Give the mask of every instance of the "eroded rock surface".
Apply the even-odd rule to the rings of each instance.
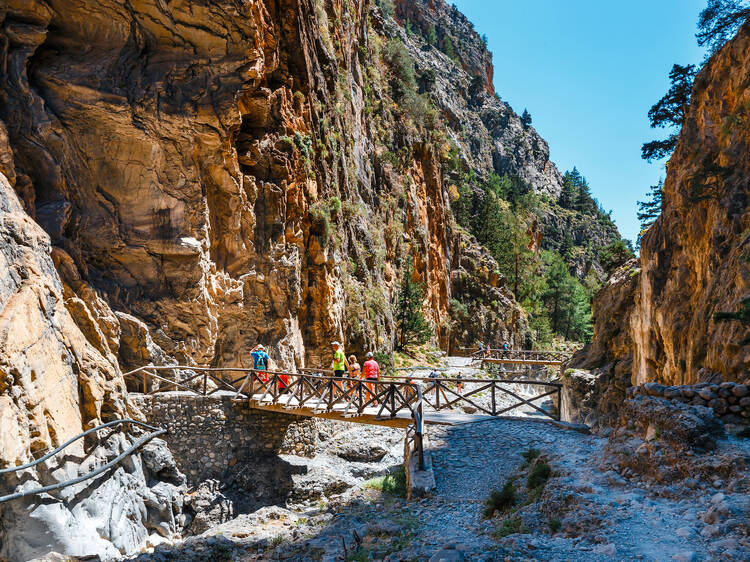
[[[105,333],[112,335],[111,310],[91,291],[88,302],[75,296],[57,273],[49,235],[29,217],[5,174],[0,175],[0,467],[17,466],[31,461],[86,429],[136,413],[126,405],[125,385]],[[3,504],[0,513],[0,557],[23,561],[56,550],[67,554],[115,556],[139,547],[150,534],[171,535],[178,531],[183,491],[168,449],[154,443],[149,447],[161,468],[153,474],[149,462],[145,469],[137,453],[98,478],[42,496],[35,496]],[[32,468],[2,476],[0,495],[59,483],[91,472],[128,448],[139,434],[118,429],[112,433],[102,432],[98,440],[79,440],[56,457]],[[11,169],[12,160],[5,160],[6,171]],[[95,315],[90,304],[105,313]]]

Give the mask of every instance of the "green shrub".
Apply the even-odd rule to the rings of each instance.
[[[392,77],[390,84],[395,100],[399,101],[410,94],[414,94],[417,89],[413,60],[406,47],[400,39],[396,38],[392,38],[386,45],[382,56],[390,68]]]
[[[515,485],[511,482],[507,482],[500,491],[494,489],[485,503],[485,507],[483,513],[484,518],[490,519],[496,510],[502,513],[510,509],[516,502],[516,492]]]
[[[403,466],[399,466],[396,470],[384,476],[372,479],[366,482],[364,486],[380,491],[385,494],[406,497],[406,478],[405,471]]]
[[[329,206],[321,201],[319,201],[310,206],[308,213],[311,223],[311,232],[321,238],[321,242],[324,247],[327,244],[330,236],[331,227],[330,222],[330,213]]]
[[[373,357],[378,363],[382,372],[389,371],[393,368],[393,357],[388,353],[380,351],[375,351]]]
[[[462,303],[454,298],[450,298],[450,307],[453,315],[462,318],[468,317],[468,308]]]
[[[522,455],[526,462],[526,465],[530,464],[534,459],[538,458],[541,452],[539,449],[534,448],[530,448],[523,452]]]
[[[341,209],[342,205],[341,200],[337,197],[335,196],[330,198],[328,203],[329,209],[331,213],[338,213]]]
[[[740,431],[736,434],[738,438],[750,439],[750,428],[744,428],[744,429]]]
[[[524,528],[520,518],[509,518],[504,520],[501,526],[496,533],[497,538],[502,538],[507,536],[513,534],[521,532]]]
[[[560,530],[561,526],[561,522],[560,519],[556,518],[551,518],[548,522],[548,526],[550,530],[550,532],[554,534],[555,533]]]
[[[551,467],[545,462],[541,461],[536,463],[531,470],[527,479],[527,487],[530,489],[534,489],[544,487],[551,474]]]

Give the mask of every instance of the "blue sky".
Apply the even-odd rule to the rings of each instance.
[[[532,115],[533,125],[550,145],[551,158],[563,172],[576,166],[588,179],[594,195],[613,216],[623,236],[635,241],[639,230],[635,204],[664,173],[664,162],[647,163],[639,157],[642,143],[667,135],[664,130],[649,128],[647,111],[668,89],[668,73],[673,63],[701,63],[704,54],[695,41],[696,19],[708,0],[630,0],[626,2],[606,2],[589,0],[447,0],[456,5],[473,22],[478,33],[486,35],[495,66],[494,82],[497,93],[520,114],[526,107]]]

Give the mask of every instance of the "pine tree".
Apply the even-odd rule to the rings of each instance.
[[[743,0],[709,0],[707,7],[700,13],[698,25],[699,31],[696,37],[699,45],[708,47],[709,54],[716,52],[735,34],[738,28],[750,18],[750,2]]]
[[[526,108],[524,110],[521,117],[521,123],[524,128],[526,128],[530,127],[532,123],[532,119],[531,115]]]
[[[674,150],[690,99],[694,79],[697,72],[695,65],[682,66],[675,63],[669,73],[670,83],[670,90],[648,111],[651,128],[672,128],[677,130],[666,139],[652,141],[642,145],[642,158],[649,161],[666,157]]]
[[[572,209],[578,198],[578,189],[571,172],[566,171],[563,177],[563,183],[558,203],[560,206],[566,209]],[[577,172],[577,170],[573,169]]]
[[[642,233],[649,228],[655,221],[661,213],[663,189],[663,177],[657,184],[650,187],[646,201],[637,201],[638,210],[637,217],[640,222],[640,231],[638,239],[639,244]]]
[[[423,296],[421,283],[412,282],[412,267],[410,262],[403,273],[399,296],[396,320],[397,324],[397,349],[402,350],[411,345],[420,345],[426,343],[433,335],[433,331],[422,312],[422,302]]]
[[[573,300],[571,276],[565,263],[559,255],[550,252],[546,256],[548,263],[545,277],[547,288],[542,297],[546,305],[551,328],[553,332],[564,334],[565,330],[569,327],[571,310]]]
[[[427,37],[427,42],[431,45],[436,45],[437,43],[437,38],[436,29],[434,25],[435,24],[433,24],[429,26]]]

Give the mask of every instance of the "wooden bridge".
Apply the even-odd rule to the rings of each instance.
[[[415,407],[420,406],[424,409],[423,420],[427,423],[449,423],[466,415],[457,409],[471,410],[472,414],[488,416],[503,416],[524,405],[542,416],[559,420],[560,384],[535,380],[437,377],[384,377],[379,380],[366,380],[332,376],[325,370],[305,369],[298,373],[281,371],[262,371],[244,368],[219,368],[176,366],[146,366],[125,374],[126,379],[137,378],[137,386],[146,394],[176,390],[181,390],[206,395],[221,391],[233,392],[235,400],[247,401],[251,408],[285,412],[304,416],[399,427],[406,427],[415,420]],[[513,389],[513,385],[525,385],[541,387],[543,392],[533,397],[523,397]],[[551,397],[555,403],[555,411],[544,410],[537,402],[541,399]],[[512,398],[510,404],[500,401],[503,396]]]
[[[471,354],[472,359],[485,363],[531,365],[542,365],[559,366],[569,359],[572,353],[565,351],[535,350],[497,349],[474,350]]]
[[[302,372],[266,371],[243,368],[222,368],[149,365],[124,374],[125,379],[135,379],[136,386],[145,394],[181,390],[202,395],[209,395],[222,391],[232,392],[236,401],[247,401],[250,408],[359,423],[407,428],[408,444],[419,463],[419,469],[424,470],[423,437],[423,424],[453,424],[506,415],[518,408],[525,406],[544,417],[559,421],[561,384],[543,381],[437,377],[384,377],[378,380],[366,380],[332,376],[325,372],[307,369]],[[542,387],[541,393],[532,397],[523,397],[512,389],[512,385],[528,385]],[[548,397],[554,397],[555,409],[551,412],[534,403]],[[511,396],[511,404],[501,404],[500,396]],[[472,410],[471,414],[458,411],[459,407]]]

